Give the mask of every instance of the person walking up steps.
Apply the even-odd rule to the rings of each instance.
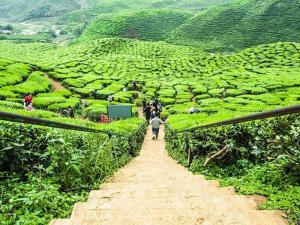
[[[146,105],[145,109],[143,111],[147,122],[149,125],[149,123],[151,116],[151,106],[150,105]]]
[[[151,121],[153,135],[152,139],[155,140],[155,139],[157,140],[159,132],[160,126],[160,125],[166,123],[164,122],[159,118],[158,117],[156,114],[155,116]]]

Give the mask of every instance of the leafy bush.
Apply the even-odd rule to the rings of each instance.
[[[51,97],[34,97],[33,99],[33,103],[35,107],[41,108],[45,108],[45,109],[49,107],[50,105],[60,103],[64,103],[66,102],[66,98],[65,98],[61,96],[57,97],[53,97],[49,96]]]
[[[0,189],[2,194],[1,199],[0,215],[1,221],[7,224],[45,224],[54,218],[69,217],[74,203],[78,201],[85,201],[91,188],[95,188],[109,176],[110,176],[119,168],[123,166],[133,157],[138,154],[145,132],[145,126],[132,136],[132,133],[138,129],[143,120],[138,119],[136,120],[122,121],[110,125],[111,131],[119,131],[122,129],[122,136],[114,136],[110,139],[103,135],[99,134],[89,134],[80,132],[56,130],[9,123],[0,123],[0,146],[3,150],[0,155],[1,179]]]
[[[92,105],[87,107],[84,112],[85,116],[92,121],[99,122],[100,120],[100,116],[102,115],[106,115],[107,113],[107,106],[100,104],[94,104]]]
[[[175,158],[184,165],[187,165],[187,152],[188,148],[194,153],[194,160],[190,168],[194,172],[200,172],[211,179],[217,179],[224,185],[231,185],[235,186],[236,190],[244,194],[261,194],[271,198],[261,207],[269,209],[280,209],[285,211],[289,215],[289,219],[295,222],[299,216],[299,205],[296,199],[299,197],[298,189],[300,182],[300,153],[297,147],[300,146],[299,138],[300,132],[300,124],[299,115],[295,115],[285,116],[276,118],[253,122],[244,123],[231,126],[201,130],[173,136],[173,131],[179,127],[176,118],[170,118],[167,131],[168,149],[171,156]],[[206,157],[210,156],[219,151],[227,144],[229,151],[221,157],[217,159],[212,160],[208,166],[203,165]],[[203,117],[202,121],[209,122],[205,115],[200,115]]]
[[[30,93],[35,94],[43,92],[49,92],[52,86],[51,82],[46,78],[42,72],[33,72],[24,83],[19,84],[14,87],[14,92],[22,94]]]
[[[175,100],[172,98],[161,98],[159,99],[163,106],[171,105],[175,103]]]

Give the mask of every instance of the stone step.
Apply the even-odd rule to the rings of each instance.
[[[105,210],[88,210],[84,216],[80,216],[71,219],[71,225],[77,225],[110,224],[108,225],[115,224],[145,225],[154,224],[177,224],[188,225],[192,224],[211,225],[218,224],[254,225],[269,224],[265,222],[270,220],[270,224],[287,225],[284,219],[277,215],[277,212],[269,211],[263,211],[251,210],[243,212],[243,214],[237,214],[233,213],[226,216],[219,215],[219,217],[213,214],[202,214],[201,212],[191,209],[184,210],[172,209],[149,209],[146,211],[140,211],[123,213],[121,210],[116,210],[107,209]]]
[[[71,220],[69,219],[54,219],[56,220],[52,220],[49,225],[72,225]]]

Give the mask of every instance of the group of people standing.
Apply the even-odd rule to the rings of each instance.
[[[156,100],[154,101],[151,100],[147,105],[147,103],[144,99],[143,104],[143,111],[147,122],[152,125],[152,131],[153,135],[152,139],[154,140],[158,138],[159,130],[161,124],[164,124],[164,122],[160,119],[162,110],[162,106],[158,99],[154,99]],[[150,121],[151,118],[151,123]]]
[[[151,101],[147,104],[147,103],[144,99],[143,104],[143,111],[146,119],[149,124],[150,119],[152,119],[156,116],[160,118],[160,117],[162,110],[162,106],[158,99],[154,100],[156,101],[149,100]]]

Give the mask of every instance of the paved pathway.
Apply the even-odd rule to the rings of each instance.
[[[77,203],[74,207],[72,215],[70,219],[52,221],[51,225],[142,225],[237,225],[283,225],[288,223],[281,216],[280,212],[274,211],[261,211],[257,210],[257,203],[251,198],[244,196],[236,195],[231,188],[218,188],[218,183],[206,181],[202,176],[194,175],[185,168],[179,165],[167,155],[163,138],[163,132],[159,135],[159,140],[155,141],[151,140],[151,133],[149,129],[144,142],[140,156],[133,160],[125,167],[117,172],[109,182],[102,185],[99,190],[92,191],[86,203]]]

